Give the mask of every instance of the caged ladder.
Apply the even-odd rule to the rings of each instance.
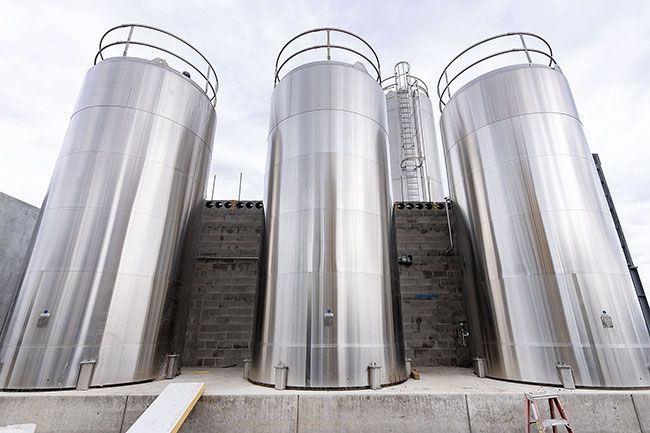
[[[534,425],[536,429],[534,433],[546,433],[550,427],[553,433],[558,433],[558,427],[564,427],[568,433],[573,433],[565,412],[557,394],[537,393],[526,393],[526,433],[530,433],[530,427]],[[550,419],[542,420],[539,406],[539,402],[544,400],[548,401],[550,415]],[[555,419],[556,409],[560,417]]]
[[[400,167],[402,171],[402,177],[403,181],[402,188],[406,187],[406,191],[403,191],[405,198],[410,201],[421,201],[421,190],[420,173],[423,163],[416,130],[415,120],[413,114],[414,109],[409,86],[397,90],[398,111],[400,127],[401,149],[401,158]]]

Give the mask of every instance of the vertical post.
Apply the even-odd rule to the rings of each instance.
[[[448,226],[448,232],[449,236],[450,246],[447,251],[451,251],[454,247],[452,230],[451,225],[449,210],[450,199],[448,197],[444,197],[447,222]]]
[[[242,180],[242,176],[243,172],[240,172],[239,181],[238,197],[237,200],[239,203],[241,195]]]
[[[330,31],[331,30],[327,29],[327,60],[331,60],[330,51]]]
[[[446,71],[445,69],[444,74],[446,84],[446,88],[448,93],[448,97],[451,98],[449,82],[447,73],[447,69]]]
[[[134,30],[134,26],[130,26],[130,28],[129,32],[125,46],[123,53],[123,56],[126,56],[129,46]]]
[[[526,55],[529,65],[532,65],[532,61],[527,47],[523,36],[522,34],[519,34],[520,39]]]
[[[211,196],[211,200],[214,200],[214,192],[216,180],[216,175],[214,175],[213,179],[213,183]]]
[[[207,94],[209,86],[209,82],[211,69],[209,65],[208,67],[206,76],[205,93]]]

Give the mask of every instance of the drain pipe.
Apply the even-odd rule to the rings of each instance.
[[[448,229],[450,245],[446,252],[448,253],[452,250],[454,246],[453,239],[452,230],[450,220],[449,210],[450,200],[448,197],[444,197],[445,202],[446,218],[447,216]]]

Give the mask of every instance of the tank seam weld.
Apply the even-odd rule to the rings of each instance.
[[[578,117],[568,113],[552,111],[541,111],[535,112],[524,113],[507,117],[506,118],[494,120],[470,131],[469,131],[457,140],[454,143],[448,150],[446,150],[445,154],[449,153],[457,144],[468,136],[477,131],[491,125],[508,120],[527,116],[531,115],[552,114],[566,116],[575,119],[580,125],[584,127],[581,121]],[[442,131],[446,128],[441,128],[441,134],[442,136]],[[444,145],[444,138],[443,143]]]
[[[161,280],[167,280],[178,284],[181,280],[152,275],[147,275],[130,273],[115,271],[107,271],[85,270],[63,269],[41,269],[39,270],[27,270],[25,274],[33,273],[56,272],[81,273],[104,274],[117,274],[131,276],[151,278]]]
[[[460,183],[464,181],[468,177],[472,177],[477,174],[483,173],[488,169],[509,163],[521,162],[529,160],[534,158],[551,157],[564,157],[583,160],[589,162],[589,167],[594,162],[587,157],[572,154],[550,153],[548,154],[534,155],[530,155],[518,156],[517,158],[505,160],[479,169],[464,176],[452,185],[455,187]],[[448,160],[447,155],[445,155],[445,160]]]
[[[355,154],[344,152],[338,152],[332,151],[330,152],[314,152],[305,154],[297,155],[284,159],[283,159],[271,165],[275,167],[285,162],[300,158],[317,155],[338,155],[358,158],[375,164],[387,170],[388,170],[388,166],[376,160]],[[265,175],[269,173],[272,169],[272,168],[265,170]]]
[[[76,111],[71,115],[70,120],[72,123],[72,119],[79,113],[86,110],[96,108],[106,108],[104,107],[118,108],[146,113],[158,117],[165,119],[179,126],[183,129],[186,130],[199,139],[210,152],[211,154],[212,150],[208,145],[198,134],[177,121],[163,115],[154,112],[139,108],[120,105],[112,104],[99,104],[87,106]],[[212,133],[208,135],[214,135]]]
[[[356,212],[376,216],[381,218],[384,216],[380,213],[377,213],[369,211],[355,209],[343,208],[338,208],[316,207],[310,207],[312,208],[299,209],[287,211],[283,211],[278,213],[274,213],[269,211],[267,216],[270,218],[278,217],[284,215],[294,213],[312,211],[318,210],[347,211]]]
[[[502,280],[513,279],[524,277],[544,276],[565,275],[577,274],[582,275],[596,276],[600,275],[628,277],[628,275],[623,273],[603,272],[550,272],[546,273],[524,274],[514,276],[495,278],[488,279],[490,282]]]
[[[181,219],[172,219],[132,210],[103,206],[81,205],[68,205],[66,206],[47,206],[43,212],[44,214],[48,211],[61,210],[84,209],[97,209],[113,211],[124,212],[130,214],[140,215],[149,217],[171,223],[175,223],[183,221]]]
[[[169,168],[180,173],[184,175],[188,178],[199,184],[204,185],[204,183],[189,174],[178,168],[172,165],[160,162],[143,156],[139,156],[125,153],[121,152],[117,152],[101,150],[89,150],[82,150],[70,151],[60,155],[57,159],[55,164],[65,157],[84,153],[95,153],[97,154],[102,153],[112,155],[123,155],[133,159],[147,161]],[[211,158],[211,151],[210,156]]]
[[[279,125],[287,120],[299,115],[316,112],[323,111],[328,111],[343,112],[353,114],[365,118],[378,125],[386,134],[388,136],[387,130],[376,120],[369,116],[350,110],[330,108],[321,108],[317,109],[312,109],[299,112],[288,116],[277,122],[270,130],[267,136],[267,141],[274,131]]]
[[[569,212],[586,212],[600,214],[607,217],[607,213],[601,210],[585,209],[554,209],[552,210],[544,210],[529,212],[520,213],[507,216],[496,219],[489,219],[485,221],[478,220],[481,226],[492,223],[505,221],[520,216],[534,215],[546,213]]]
[[[345,271],[335,270],[333,271],[310,271],[294,272],[272,273],[266,273],[264,278],[269,279],[269,277],[276,277],[288,275],[313,274],[311,275],[334,274],[341,274],[360,275],[383,277],[390,276],[390,273],[374,273],[358,271]]]

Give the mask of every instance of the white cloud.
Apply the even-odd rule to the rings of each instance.
[[[472,1],[317,1],[301,2],[284,0],[270,1],[74,1],[48,2],[30,0],[0,3],[0,48],[1,56],[0,86],[0,190],[38,206],[43,199],[83,76],[92,63],[100,35],[109,27],[125,22],[142,22],[164,28],[185,38],[202,51],[213,63],[221,82],[217,108],[219,118],[211,170],[217,177],[216,198],[236,198],[239,172],[244,171],[243,198],[261,198],[274,61],[278,51],[291,36],[316,26],[336,26],[354,31],[369,41],[378,52],[386,75],[398,60],[409,60],[415,74],[426,80],[432,89],[446,63],[460,50],[486,36],[513,30],[526,30],[542,34],[553,46],[559,62],[570,83],[593,151],[599,152],[633,253],[646,282],[650,285],[650,226],[647,215],[650,210],[649,175],[650,143],[646,127],[650,112],[650,92],[647,72],[650,67],[650,3],[646,1],[531,1],[497,0],[488,2]]]

